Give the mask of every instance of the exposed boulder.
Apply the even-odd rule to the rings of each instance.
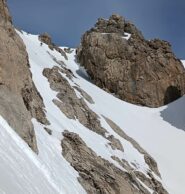
[[[109,20],[99,19],[96,24],[95,27],[85,33],[82,38],[80,47],[77,50],[77,59],[80,64],[84,66],[91,78],[97,86],[117,95],[121,99],[131,103],[152,107],[158,107],[169,103],[177,99],[185,93],[185,70],[180,60],[175,57],[168,42],[157,39],[149,41],[145,40],[142,34],[134,25],[118,15],[112,15]]]
[[[43,110],[44,106],[41,98],[33,83],[31,73],[29,69],[28,54],[27,56],[26,48],[22,40],[18,35],[14,29],[8,9],[5,0],[0,0],[0,58],[0,114],[7,120],[9,124],[28,144],[35,152],[38,152],[37,148],[36,139],[33,127],[31,120],[33,117],[40,121],[42,120],[42,123],[47,123],[47,119],[45,118],[45,114]]]

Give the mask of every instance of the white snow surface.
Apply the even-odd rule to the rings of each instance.
[[[161,181],[170,194],[185,194],[185,156],[182,151],[185,146],[185,110],[184,112],[185,96],[175,102],[163,107],[154,109],[133,105],[120,100],[97,87],[90,82],[86,73],[75,61],[75,49],[71,54],[67,54],[68,60],[64,59],[61,54],[55,51],[51,51],[46,44],[41,45],[38,36],[28,34],[24,32],[21,33],[17,31],[25,43],[29,57],[30,67],[35,85],[43,99],[47,118],[51,124],[48,128],[52,129],[53,133],[51,136],[44,130],[44,126],[34,119],[32,120],[36,134],[37,142],[39,151],[39,155],[34,154],[26,144],[8,125],[4,119],[0,117],[0,132],[2,139],[0,142],[0,154],[1,158],[0,169],[3,175],[0,178],[0,194],[24,194],[39,193],[57,194],[61,193],[68,194],[81,194],[86,193],[80,184],[77,179],[79,175],[62,156],[62,152],[61,141],[63,137],[62,132],[67,129],[78,134],[88,146],[100,156],[115,164],[118,168],[123,169],[120,165],[111,158],[113,155],[128,161],[132,167],[146,174],[149,169],[148,165],[145,163],[143,155],[134,148],[131,143],[116,134],[106,122],[102,115],[106,116],[112,120],[119,126],[131,137],[137,141],[148,153],[152,155],[157,162],[162,177]],[[91,131],[79,123],[78,120],[70,120],[55,106],[52,100],[57,98],[56,93],[51,89],[47,80],[42,74],[43,68],[51,68],[59,65],[52,59],[51,55],[55,57],[58,61],[63,61],[76,77],[72,81],[62,74],[68,81],[73,86],[77,84],[90,95],[95,103],[91,104],[86,101],[87,105],[100,117],[102,126],[109,132],[105,135],[114,135],[122,144],[124,148],[124,152],[114,150],[108,145],[109,141],[97,134]],[[148,190],[151,194],[153,192],[142,183]],[[76,91],[79,97],[82,95]]]
[[[124,36],[122,36],[123,39],[128,40],[130,39],[131,35],[130,33],[126,33],[125,31]],[[101,33],[103,35],[110,34],[112,33]]]
[[[1,138],[0,145],[0,170],[1,174],[0,179],[0,194],[39,194],[43,193],[48,194],[54,193],[52,194],[58,193],[50,178],[41,162],[38,158],[27,145],[10,127],[4,119],[0,116],[0,134]]]
[[[131,34],[129,33],[124,33],[125,36],[123,38],[127,40],[129,40],[131,36]]]
[[[184,65],[185,68],[185,60],[181,60],[183,65]]]
[[[43,103],[44,101],[46,111],[46,115],[48,119],[51,124],[49,127],[53,130],[53,136],[51,137],[49,136],[47,142],[46,139],[47,139],[44,135],[48,136],[48,134],[43,130],[43,126],[35,121],[33,122],[35,127],[37,138],[39,150],[39,157],[52,172],[54,181],[55,181],[56,185],[67,186],[68,192],[75,193],[75,191],[82,194],[82,189],[80,185],[77,180],[78,175],[76,171],[66,162],[61,153],[62,151],[60,144],[62,137],[62,132],[67,129],[72,132],[79,134],[80,136],[91,149],[97,153],[97,155],[102,157],[108,160],[116,165],[120,169],[124,170],[116,161],[111,158],[113,155],[118,157],[118,158],[127,160],[133,168],[141,171],[146,174],[149,169],[148,165],[145,163],[144,156],[135,149],[130,142],[122,138],[113,131],[105,121],[99,112],[95,111],[101,118],[102,126],[106,128],[110,133],[120,140],[123,145],[124,149],[124,154],[120,151],[116,150],[112,150],[110,146],[108,145],[109,141],[101,136],[93,132],[85,127],[76,120],[72,120],[67,118],[58,108],[52,101],[52,100],[56,98],[57,93],[50,89],[49,84],[47,80],[42,74],[44,68],[51,68],[54,66],[60,66],[53,60],[53,56],[59,61],[63,60],[66,64],[68,68],[70,68],[70,64],[74,66],[74,64],[77,65],[74,61],[74,52],[68,56],[69,60],[65,60],[61,55],[61,54],[55,51],[51,51],[45,43],[41,46],[38,40],[38,36],[22,34],[19,33],[23,39],[26,45],[29,56],[29,60],[34,83],[43,98]],[[70,187],[69,184],[65,180],[69,178],[71,181],[76,186]],[[55,152],[55,159],[51,162],[50,154]],[[63,76],[67,79],[71,86],[76,85],[64,75]],[[81,73],[87,76],[83,68],[80,68]],[[78,76],[76,72],[74,72],[78,79],[85,80]],[[94,106],[92,106],[87,102],[90,108],[94,109]],[[65,173],[66,175],[66,179],[62,178]],[[78,94],[79,98],[80,96],[79,92]],[[57,145],[53,147],[55,143]],[[133,162],[135,165],[134,167]]]

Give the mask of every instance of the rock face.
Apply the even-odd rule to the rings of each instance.
[[[0,23],[2,24],[4,24],[2,23],[7,24],[7,22],[12,23],[12,20],[10,15],[9,12],[7,5],[6,0],[1,0],[0,3]]]
[[[72,88],[68,82],[61,74],[61,69],[58,67],[54,67],[51,69],[44,69],[43,74],[48,80],[52,89],[58,92],[57,97],[59,98],[57,99],[52,100],[66,116],[71,119],[75,119],[77,118],[81,124],[82,124],[93,131],[101,135],[105,136],[105,134],[106,130],[102,127],[101,126],[98,115],[95,113],[88,107],[83,99],[79,99],[76,94],[74,89]]]
[[[167,193],[160,183],[154,179],[146,178],[143,174],[138,171],[131,170],[127,172],[121,170],[112,164],[108,161],[98,156],[89,148],[87,146],[79,136],[79,135],[65,131],[63,134],[64,138],[61,144],[63,149],[62,153],[66,160],[70,162],[70,163],[80,175],[79,180],[87,192],[89,194],[121,194],[125,193],[126,194],[149,194],[148,190],[144,187],[139,180],[145,180],[145,184],[150,188],[154,190],[154,192],[162,194],[167,194]]]
[[[131,103],[152,107],[158,107],[169,103],[182,96],[185,92],[185,71],[180,60],[175,57],[168,42],[157,39],[149,41],[145,40],[141,32],[131,23],[122,18],[121,16],[113,15],[108,20],[100,19],[96,23],[95,27],[88,31],[83,35],[80,47],[77,50],[77,59],[80,64],[84,66],[90,76],[96,85],[110,92],[115,94],[121,99]]]
[[[78,119],[80,123],[89,129],[98,134],[106,138],[110,141],[109,145],[114,149],[122,150],[123,152],[123,148],[118,139],[117,140],[114,136],[110,136],[106,137],[106,129],[101,126],[101,123],[99,119],[99,116],[88,107],[84,99],[85,99],[90,102],[92,102],[92,101],[91,97],[86,94],[82,89],[77,86],[71,87],[67,80],[61,75],[62,71],[64,74],[64,72],[63,68],[60,68],[55,66],[51,69],[48,68],[44,69],[43,74],[48,80],[50,84],[50,86],[54,91],[58,92],[57,97],[59,99],[54,99],[53,102],[69,119]],[[79,91],[80,91],[83,98],[79,99],[74,90]],[[73,75],[68,73],[68,77],[72,77]]]
[[[43,111],[44,106],[42,100],[35,87],[32,81],[32,77],[29,69],[29,65],[28,58],[25,46],[20,37],[16,33],[12,24],[11,18],[8,11],[5,0],[0,0],[0,58],[0,114],[7,120],[9,124],[28,144],[35,152],[38,152],[37,147],[35,134],[33,128],[31,121],[32,117],[36,118],[40,122],[47,124],[47,120]]]

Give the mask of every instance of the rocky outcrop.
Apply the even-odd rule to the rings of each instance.
[[[59,52],[67,61],[68,59],[68,58],[65,51],[61,48],[55,45],[52,40],[51,36],[47,33],[46,32],[44,33],[40,35],[39,34],[39,39],[41,42],[41,44],[44,43],[48,45],[48,46],[51,50],[55,50]]]
[[[76,94],[74,89],[73,89],[65,78],[61,75],[62,70],[63,69],[58,67],[54,67],[51,69],[44,69],[43,74],[48,80],[52,89],[58,92],[57,97],[59,99],[54,99],[53,101],[66,116],[70,119],[78,119],[81,124],[95,132],[103,136],[105,136],[105,134],[106,130],[102,127],[101,126],[98,115],[91,110],[87,105],[83,99],[83,98],[79,99]]]
[[[77,50],[77,59],[80,64],[84,66],[94,83],[98,86],[116,95],[123,100],[132,103],[152,107],[158,107],[169,103],[182,96],[185,92],[185,71],[180,60],[175,57],[168,42],[157,39],[149,41],[145,40],[142,34],[134,25],[118,15],[112,15],[109,20],[99,19],[96,24],[95,27],[85,33],[82,38],[81,45]]]
[[[95,194],[99,193],[108,194],[124,194],[122,193],[131,194],[147,194],[151,193],[140,183],[144,182],[149,188],[154,190],[156,193],[163,194],[167,194],[167,193],[160,183],[149,178],[146,178],[144,174],[132,170],[128,171],[123,171],[108,161],[98,156],[89,148],[87,146],[79,136],[79,135],[65,131],[63,134],[64,137],[61,144],[62,148],[62,154],[66,159],[75,169],[79,174],[79,181],[86,190],[88,194]]]
[[[133,147],[138,150],[138,151],[144,155],[144,158],[147,165],[148,163],[148,165],[153,172],[155,172],[156,175],[160,177],[161,176],[159,171],[158,168],[156,161],[140,146],[137,142],[126,134],[123,129],[122,129],[117,125],[110,119],[106,117],[104,117],[106,121],[109,125],[114,131],[115,132],[120,136],[131,143]]]
[[[55,46],[53,42],[52,43],[52,39],[51,36],[47,33],[46,32],[40,35],[39,36],[39,40],[44,43],[48,45],[50,48],[51,49],[53,49],[54,45]]]
[[[43,110],[44,106],[42,100],[35,87],[32,81],[32,76],[30,72],[29,67],[28,57],[25,46],[21,39],[17,34],[14,29],[8,9],[5,0],[0,0],[0,58],[0,114],[7,120],[10,125],[28,144],[35,152],[38,152],[37,147],[35,134],[33,128],[31,121],[32,117],[36,118],[39,121],[46,124],[48,120],[45,118],[45,114]]]
[[[43,74],[48,80],[50,84],[51,89],[52,89],[57,92],[58,92],[57,97],[57,99],[53,99],[53,103],[70,119],[74,119],[74,120],[78,119],[79,122],[87,128],[109,140],[109,144],[115,151],[115,149],[123,151],[123,148],[119,140],[117,139],[112,135],[108,136],[108,138],[105,134],[107,133],[106,129],[101,126],[101,124],[99,116],[88,107],[85,101],[86,100],[90,103],[94,103],[92,98],[84,91],[76,85],[77,86],[71,87],[71,86],[68,82],[61,74],[61,73],[66,74],[67,77],[72,80],[73,75],[71,71],[71,75],[65,67],[60,68],[55,66],[51,69],[48,68],[44,69]],[[76,92],[79,92],[82,96],[80,99],[76,94]]]
[[[63,155],[69,163],[73,166],[75,170],[79,172],[79,181],[88,193],[128,193],[149,193],[147,189],[143,187],[143,183],[149,188],[161,194],[165,194],[167,193],[160,182],[154,177],[154,172],[159,178],[160,174],[158,170],[157,164],[154,159],[131,138],[124,133],[122,129],[109,119],[105,117],[104,118],[107,123],[120,138],[116,137],[107,131],[107,129],[102,126],[99,115],[92,111],[88,105],[94,103],[93,99],[77,85],[73,81],[74,76],[72,72],[68,71],[64,64],[59,67],[56,66],[50,69],[46,67],[43,72],[43,75],[48,79],[51,89],[57,92],[56,99],[53,99],[53,103],[70,119],[77,120],[88,129],[100,135],[107,140],[107,144],[105,146],[114,151],[118,151],[124,155],[125,150],[121,140],[127,141],[145,158],[145,162],[148,166],[147,175],[138,170],[137,163],[129,164],[126,160],[118,158],[112,153],[111,158],[124,169],[123,171],[110,162],[100,157],[89,148],[77,134],[66,131],[63,134],[64,138],[61,143]],[[52,130],[45,128],[48,133],[52,135]],[[75,87],[70,85],[69,80],[74,83]],[[80,95],[77,95],[78,91]]]
[[[18,133],[20,137],[22,137],[32,149],[33,151],[38,152],[35,134],[31,120],[32,119],[31,115],[27,110],[20,95],[16,94],[9,89],[9,88],[4,85],[1,85],[0,88],[0,114],[3,118],[7,119],[6,120],[13,129]]]
[[[7,25],[8,23],[11,24],[12,22],[11,15],[10,17],[9,10],[8,9],[6,0],[0,0],[0,24],[2,25],[3,24]]]

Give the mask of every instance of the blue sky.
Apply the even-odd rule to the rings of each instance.
[[[174,51],[179,58],[185,58],[185,0],[8,0],[8,4],[12,14],[15,25],[20,28],[31,33],[37,33],[47,32],[51,34],[55,43],[59,45],[74,47],[78,46],[81,37],[84,32],[94,25],[98,17],[108,18],[113,13],[117,13],[134,22],[139,29],[143,32],[145,38],[149,39],[158,38],[166,40],[170,42]]]

